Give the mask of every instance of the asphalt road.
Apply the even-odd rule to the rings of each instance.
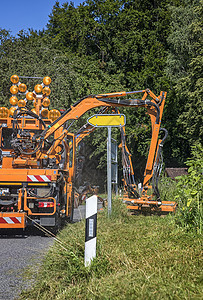
[[[30,288],[34,283],[37,270],[40,265],[50,246],[52,246],[54,242],[53,238],[45,236],[41,234],[36,230],[28,231],[24,238],[20,235],[8,235],[6,231],[4,236],[0,236],[0,300],[13,300],[18,298],[18,296],[23,289]],[[79,208],[74,210],[74,216],[73,221],[76,222],[80,221],[81,219],[85,217],[85,205],[81,205]],[[98,209],[101,209],[102,205],[99,201]]]
[[[39,235],[39,232],[34,231],[23,237],[20,235],[11,236],[9,235],[1,236],[0,239],[0,300],[8,300],[17,299],[18,295],[20,294],[21,290],[31,287],[34,282],[34,277],[41,262],[44,256],[52,244],[54,240],[51,238]]]

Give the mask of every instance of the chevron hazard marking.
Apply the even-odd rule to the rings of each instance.
[[[49,175],[27,175],[27,181],[30,182],[51,182],[51,176]]]
[[[21,223],[22,219],[21,217],[0,217],[0,224],[17,224]]]

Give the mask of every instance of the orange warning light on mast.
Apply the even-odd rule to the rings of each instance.
[[[17,84],[19,81],[19,77],[16,75],[12,75],[10,79],[13,84]]]
[[[15,95],[16,94],[18,93],[18,87],[16,85],[12,85],[10,88],[10,92]]]
[[[51,78],[47,76],[43,78],[43,81],[44,85],[49,85],[51,82]]]
[[[22,83],[21,83],[18,88],[20,92],[25,93],[27,89],[27,88],[26,84]]]

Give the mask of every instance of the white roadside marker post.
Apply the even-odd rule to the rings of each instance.
[[[86,200],[86,217],[85,236],[85,265],[86,267],[90,266],[91,262],[96,256],[96,243],[97,223],[97,197],[98,196],[94,195],[87,199]]]

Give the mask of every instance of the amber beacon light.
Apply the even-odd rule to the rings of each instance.
[[[46,86],[47,87],[43,88],[43,94],[47,94],[45,95],[48,96],[52,93],[51,92],[50,88]]]
[[[18,98],[16,96],[12,96],[9,100],[10,104],[14,106],[17,105],[18,101]]]
[[[38,85],[35,85],[34,89],[36,93],[41,93],[43,88],[41,84],[36,84]]]
[[[55,109],[53,109],[49,111],[49,113],[48,118],[52,120],[53,121],[57,119],[59,116],[60,118],[60,114],[61,115],[59,111]]]
[[[19,84],[19,88],[18,86],[20,92],[23,93],[25,93],[27,89],[27,86],[23,83]]]
[[[32,92],[27,92],[26,95],[26,99],[30,101],[31,101],[35,98],[34,97]]]
[[[8,115],[13,116],[13,115],[16,109],[17,111],[17,108],[15,107],[11,107],[9,110],[9,111]]]
[[[12,87],[11,85],[10,92],[15,95],[16,94],[18,93],[18,87],[15,85],[13,85]]]
[[[13,84],[17,84],[19,81],[19,77],[16,75],[12,75],[10,79]]]
[[[42,103],[42,104],[44,107],[48,107],[50,104],[50,100],[48,98],[44,98],[44,99]]]
[[[51,78],[47,76],[43,78],[43,84],[45,85],[49,85],[51,82]]]
[[[43,118],[47,118],[49,113],[49,110],[48,109],[44,109],[41,111],[41,115]]]

